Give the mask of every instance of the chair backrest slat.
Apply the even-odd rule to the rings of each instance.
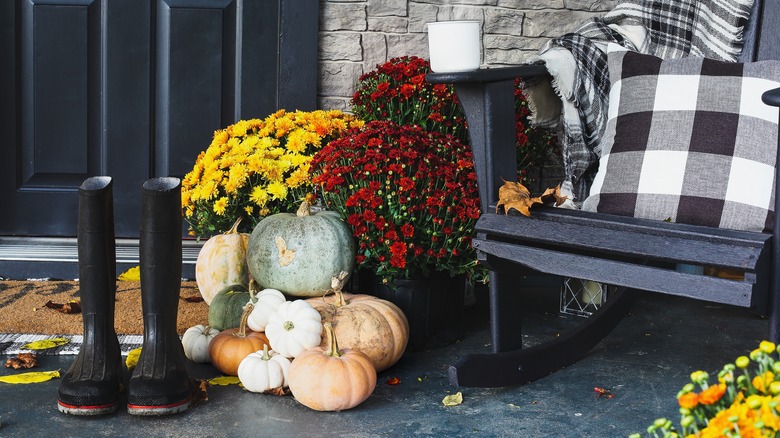
[[[780,59],[780,32],[776,29],[780,29],[780,1],[774,0],[755,0],[750,20],[746,27],[744,34],[744,44],[742,54],[739,59],[741,62],[745,62],[761,60]]]

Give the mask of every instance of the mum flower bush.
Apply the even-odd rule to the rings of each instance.
[[[673,438],[680,437],[776,437],[780,428],[780,363],[777,345],[768,341],[762,341],[757,349],[751,352],[749,356],[740,356],[732,363],[726,364],[718,374],[716,381],[711,381],[708,372],[696,371],[691,374],[691,383],[686,384],[677,395],[681,416],[680,424],[681,432],[677,430],[672,421],[665,418],[657,419],[647,430],[649,436]],[[631,438],[639,438],[640,434],[633,434]]]
[[[302,200],[313,197],[313,187],[309,177],[309,167],[314,153],[330,141],[363,124],[353,116],[337,111],[288,112],[281,110],[263,119],[243,120],[215,132],[211,143],[207,149],[199,154],[193,168],[182,180],[182,205],[184,217],[189,225],[190,233],[201,238],[226,231],[241,217],[243,230],[250,230],[265,216],[280,212],[295,211]]]
[[[465,117],[452,85],[427,83],[424,76],[431,71],[429,61],[418,57],[406,56],[392,59],[360,77],[351,102],[354,114],[365,121],[385,120],[394,122],[399,125],[417,125],[427,130],[453,135],[466,145],[470,144]],[[517,145],[518,175],[521,180],[527,182],[529,168],[536,165],[542,165],[557,147],[557,139],[550,130],[531,126],[529,121],[530,111],[526,100],[522,92],[523,82],[518,78],[515,82],[515,119],[517,131]]]
[[[373,271],[387,283],[397,278],[411,278],[436,271],[472,275],[477,268],[475,254],[471,244],[475,222],[480,215],[476,179],[470,149],[451,135],[428,131],[417,125],[399,125],[390,121],[373,121],[341,138],[334,140],[318,152],[311,164],[312,181],[323,188],[322,196],[328,208],[338,211],[352,228],[359,245],[356,262],[358,266]]]

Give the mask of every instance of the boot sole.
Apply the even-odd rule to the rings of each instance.
[[[178,403],[158,406],[151,406],[135,405],[129,404],[127,405],[128,413],[132,415],[147,416],[159,416],[179,413],[187,410],[191,404],[191,397]]]
[[[58,400],[58,410],[63,413],[71,415],[82,416],[96,416],[109,414],[115,412],[118,407],[118,403],[115,402],[110,404],[89,406],[80,406],[70,405]]]

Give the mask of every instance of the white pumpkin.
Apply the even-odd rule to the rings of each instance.
[[[288,386],[287,380],[288,370],[291,363],[289,359],[272,350],[268,351],[268,346],[265,344],[263,350],[250,354],[240,362],[238,369],[238,376],[240,381],[244,388],[252,392],[263,392],[278,388],[284,388]]]
[[[259,332],[263,332],[271,317],[282,303],[286,302],[286,297],[279,290],[273,289],[265,289],[255,296],[254,308],[247,322],[249,328],[254,331]]]
[[[221,332],[211,327],[202,325],[197,325],[187,329],[182,337],[182,343],[185,355],[189,359],[198,363],[210,363],[211,359],[209,352],[209,345],[212,339]]]
[[[271,348],[286,357],[295,357],[308,349],[320,345],[322,329],[321,314],[304,300],[300,300],[288,301],[281,304],[277,310],[270,318],[265,328],[265,333],[268,338]]]

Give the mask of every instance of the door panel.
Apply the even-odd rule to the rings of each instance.
[[[157,79],[156,113],[157,135],[155,150],[155,173],[159,175],[182,175],[191,170],[194,158],[192,145],[207,147],[215,129],[221,126],[225,120],[231,120],[235,118],[232,110],[235,92],[235,44],[236,34],[235,1],[177,1],[169,0],[159,2],[156,75]]]
[[[0,201],[5,208],[0,217],[0,236],[75,236],[77,189],[85,177],[104,174],[114,177],[116,236],[134,238],[138,235],[140,183],[151,176],[182,176],[191,168],[198,153],[209,145],[213,131],[242,118],[263,117],[280,108],[310,110],[315,107],[318,0],[0,0],[0,152]]]

